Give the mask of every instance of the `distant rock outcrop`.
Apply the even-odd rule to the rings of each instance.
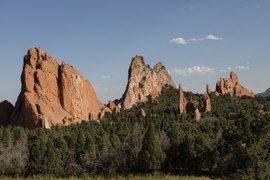
[[[206,92],[204,96],[204,106],[205,112],[211,112],[211,100],[209,95],[211,92],[211,91],[208,85],[206,85]]]
[[[97,99],[96,94],[90,82],[84,79],[72,66],[68,65],[63,62],[60,66],[57,61],[47,53],[40,48],[32,48],[28,50],[28,54],[24,58],[24,63],[21,78],[22,86],[21,91],[16,103],[14,111],[12,115],[12,124],[19,125],[30,128],[34,128],[43,126],[48,128],[53,125],[59,124],[64,125],[85,120],[97,119],[101,109],[104,105]]]
[[[121,111],[121,109],[122,107],[120,103],[116,106],[115,111],[116,113],[120,113]]]
[[[209,94],[212,92],[211,89],[207,83],[206,88],[206,93]]]
[[[166,85],[170,86],[175,87],[171,78],[171,77],[165,67],[160,63],[156,64],[153,68],[153,69],[146,65],[142,56],[137,56],[133,58],[129,69],[128,82],[125,92],[122,97],[121,101],[124,109],[128,109],[137,104],[140,103],[144,102],[148,100],[152,100],[159,96],[162,90],[162,88],[166,86]]]
[[[270,88],[268,88],[265,92],[256,94],[256,96],[261,97],[265,97],[270,96]]]
[[[180,82],[179,87],[179,113],[180,115],[185,114],[186,114],[186,109],[187,101],[185,97],[184,98],[183,88],[182,90],[182,85]]]
[[[194,114],[195,112],[195,117],[196,121],[200,121],[201,117],[201,113],[200,113],[199,109],[195,109]]]
[[[215,96],[217,96],[220,94],[224,95],[225,94],[230,94],[233,96],[249,96],[254,97],[254,93],[251,92],[247,89],[242,86],[241,85],[238,79],[238,77],[236,73],[232,72],[230,74],[230,78],[221,78],[218,82],[217,80],[216,87],[216,91]]]
[[[145,113],[144,109],[141,108],[140,110],[140,114],[142,117],[146,117],[146,113]]]
[[[112,111],[114,111],[116,108],[116,106],[114,102],[113,101],[109,101],[107,105],[108,108]]]
[[[5,100],[6,101],[1,102],[0,105],[0,126],[6,126],[10,124],[11,116],[12,113],[14,109],[14,106],[9,102]]]

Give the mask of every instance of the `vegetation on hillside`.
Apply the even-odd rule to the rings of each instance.
[[[212,112],[203,114],[200,123],[194,120],[193,107],[203,109],[203,96],[189,92],[184,93],[189,102],[192,98],[193,103],[188,105],[189,114],[179,116],[178,109],[178,90],[167,87],[156,101],[140,104],[129,110],[118,113],[107,114],[99,123],[94,121],[62,127],[56,126],[49,130],[40,128],[33,130],[26,129],[19,127],[0,127],[0,176],[15,176],[52,175],[58,177],[81,176],[86,174],[92,176],[101,175],[108,176],[160,172],[178,175],[182,174],[203,175],[218,177],[226,177],[236,179],[250,178],[255,179],[270,179],[270,99],[261,97],[252,98],[248,97],[232,97],[228,95],[215,97],[211,93]],[[140,117],[140,111],[142,107],[146,113],[146,117]]]

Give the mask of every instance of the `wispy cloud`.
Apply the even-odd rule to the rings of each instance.
[[[171,43],[173,43],[181,45],[185,45],[192,42],[196,42],[208,40],[216,41],[220,41],[224,39],[221,37],[220,37],[213,35],[212,36],[211,34],[207,36],[202,38],[193,38],[185,39],[181,37],[175,38],[170,40]]]
[[[181,69],[173,69],[173,71],[174,73],[179,75],[182,76],[188,76],[194,74],[211,74],[215,73],[216,69],[214,68],[207,67],[203,66],[193,66],[193,67]]]
[[[171,72],[181,76],[188,76],[196,74],[212,74],[220,72],[224,73],[225,72],[236,70],[250,70],[250,67],[248,65],[244,65],[244,66],[239,65],[239,66],[230,67],[230,66],[226,68],[215,68],[203,66],[196,66],[184,68],[173,69]]]
[[[250,67],[246,65],[247,66],[236,66],[233,68],[240,70],[250,70]]]
[[[207,40],[214,40],[219,41],[224,39],[222,37],[218,37],[213,35],[209,35],[204,39]]]
[[[169,41],[172,43],[184,45],[188,43],[187,40],[184,39],[180,37],[179,38],[175,38]]]

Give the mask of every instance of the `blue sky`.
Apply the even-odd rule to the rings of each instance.
[[[241,84],[256,93],[261,92],[270,87],[270,25],[269,21],[270,15],[270,1],[266,0],[207,0],[201,1],[183,0],[139,0],[135,1],[119,0],[110,1],[106,0],[95,1],[89,0],[80,1],[56,0],[39,1],[33,0],[0,0],[0,101],[6,99],[14,103],[20,91],[20,75],[22,70],[23,56],[30,47],[41,47],[60,62],[64,61],[74,66],[94,87],[100,100],[105,103],[109,100],[120,98],[126,86],[129,66],[132,57],[136,55],[143,55],[146,62],[152,66],[161,61],[170,72],[176,85],[181,82],[186,90],[203,93],[207,82],[214,90],[216,81],[221,77],[228,77],[231,69],[238,74]]]

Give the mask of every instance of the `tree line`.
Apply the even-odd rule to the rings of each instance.
[[[195,175],[200,174],[219,177],[237,178],[270,179],[270,98],[232,97],[228,95],[216,97],[211,93],[212,112],[202,114],[201,122],[196,122],[192,111],[185,115],[178,115],[178,90],[170,88],[165,88],[158,100],[140,104],[133,108],[119,113],[106,114],[100,123],[92,121],[85,121],[81,123],[63,127],[56,126],[49,130],[41,128],[31,130],[20,127],[0,127],[0,175],[17,176],[50,175],[64,177],[73,175],[80,176],[84,174],[94,175],[105,175],[110,176],[118,174],[125,175],[132,173],[151,173],[156,171],[175,174],[190,174]],[[203,95],[188,92],[184,94],[198,109],[203,108]],[[146,118],[139,115],[142,107],[146,113]]]

